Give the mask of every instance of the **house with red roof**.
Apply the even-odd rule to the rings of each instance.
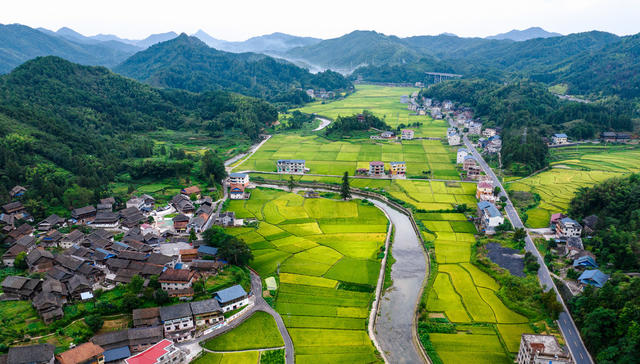
[[[125,364],[176,364],[187,363],[187,357],[185,352],[176,347],[172,341],[165,339],[152,346],[140,353],[125,359]]]

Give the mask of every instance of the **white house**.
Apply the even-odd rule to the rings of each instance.
[[[214,293],[214,297],[218,302],[223,312],[227,312],[245,306],[249,303],[248,295],[243,288],[239,285],[234,285],[234,286],[218,291]]]
[[[186,353],[175,345],[171,340],[164,339],[140,353],[123,360],[125,364],[182,364],[188,362]]]
[[[563,217],[565,218],[559,219],[556,223],[556,233],[558,237],[580,237],[582,230],[582,226],[576,221],[568,217]]]
[[[468,150],[465,148],[459,148],[457,152],[457,158],[456,160],[457,164],[461,164],[464,162],[464,158],[469,154]]]
[[[491,128],[487,128],[482,131],[482,135],[487,138],[491,137],[497,134],[496,130]]]
[[[175,305],[160,307],[160,318],[162,322],[165,335],[165,337],[174,341],[180,342],[191,339],[195,327],[191,308],[189,303],[183,303]]]
[[[482,123],[472,121],[472,122],[469,123],[468,129],[468,134],[475,135],[477,135],[481,134],[482,124]]]
[[[414,131],[410,129],[404,129],[402,130],[401,139],[406,140],[412,140],[414,137]]]
[[[558,145],[567,144],[568,142],[568,138],[566,134],[562,133],[558,134],[554,134],[552,138],[552,141],[554,145]]]
[[[460,145],[461,143],[459,134],[452,128],[451,127],[448,131],[447,136],[449,145],[453,146],[456,145]]]
[[[281,173],[302,174],[306,172],[307,170],[305,166],[305,160],[285,159],[287,160],[277,160],[277,173]]]
[[[246,187],[249,183],[249,175],[245,173],[231,173],[229,176],[229,183],[231,184],[242,185]]]
[[[560,346],[555,336],[549,335],[522,334],[520,346],[516,361],[517,364],[568,364],[573,362],[569,353]]]
[[[498,209],[493,203],[486,201],[482,201],[477,204],[478,210],[478,215],[480,218],[483,227],[488,231],[493,230],[498,226],[504,223],[504,218]]]

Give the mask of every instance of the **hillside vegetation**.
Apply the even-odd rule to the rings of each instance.
[[[309,100],[304,92],[295,89],[315,89],[336,90],[352,88],[351,82],[338,73],[327,71],[313,75],[306,70],[285,61],[275,59],[261,54],[247,53],[238,54],[219,51],[209,47],[199,39],[183,34],[176,38],[153,46],[133,56],[114,69],[117,72],[157,87],[182,89],[194,92],[217,90],[226,90],[252,96],[265,98],[270,101],[300,104]]]

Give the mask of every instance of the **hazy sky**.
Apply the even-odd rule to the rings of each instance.
[[[219,39],[237,40],[278,31],[298,35],[333,38],[357,29],[377,31],[400,36],[431,35],[449,32],[462,36],[485,36],[510,30],[537,26],[565,34],[597,29],[622,35],[640,33],[640,0],[402,0],[324,0],[316,1],[294,0],[171,0],[111,0],[107,1],[83,0],[1,0],[0,24],[20,23],[33,27],[43,27],[55,30],[65,25],[86,35],[101,33],[115,34],[122,37],[138,39],[153,33],[173,31],[191,34],[200,29]]]

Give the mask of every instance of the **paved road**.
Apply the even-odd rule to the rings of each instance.
[[[328,126],[331,122],[331,120],[325,118],[317,117],[315,118],[321,121],[321,122],[319,126],[316,128],[312,130],[314,131],[319,131],[323,129]]]
[[[536,256],[540,267],[538,274],[538,278],[545,291],[552,289],[556,292],[558,301],[562,303],[564,310],[559,317],[558,324],[573,357],[577,364],[591,364],[593,362],[579,334],[579,332],[569,312],[552,279],[549,271],[541,255],[535,246],[528,232],[527,231],[525,249]],[[524,225],[504,188],[495,174],[482,157],[472,145],[466,135],[462,138],[468,150],[470,150],[488,176],[492,179],[495,186],[499,186],[501,190],[500,196],[505,196],[507,199],[505,209],[507,216],[515,228],[524,228]]]
[[[420,294],[427,272],[426,257],[420,241],[410,221],[409,217],[376,200],[371,201],[386,212],[395,228],[395,234],[391,250],[396,262],[392,267],[391,274],[393,285],[382,295],[379,308],[379,316],[375,323],[376,338],[390,363],[425,363],[419,348],[416,347],[414,319],[417,305],[420,299]]]
[[[227,332],[240,325],[257,311],[263,311],[273,316],[284,341],[286,364],[294,364],[294,350],[292,341],[280,315],[266,302],[262,296],[262,279],[255,273],[251,271],[251,290],[253,294],[254,304],[245,314],[237,318],[228,324],[206,335],[201,336],[193,340],[183,343],[178,344],[179,347],[189,349],[190,353],[189,357],[192,359],[196,351],[202,350],[199,343]]]
[[[259,148],[271,138],[271,135],[267,135],[267,137],[260,142],[251,146],[248,152],[237,155],[225,161],[224,164],[228,172],[232,169],[230,165],[241,159],[246,159],[253,155]]]

